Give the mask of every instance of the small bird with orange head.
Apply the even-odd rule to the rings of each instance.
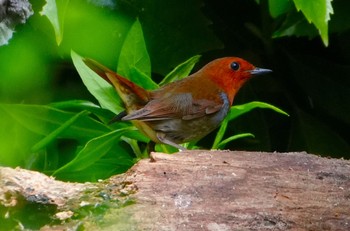
[[[235,96],[244,83],[253,76],[273,72],[268,69],[259,68],[240,58],[236,57],[225,57],[210,62],[197,72],[183,79],[173,82],[153,91],[148,91],[119,75],[93,60],[89,59],[84,60],[87,65],[99,75],[114,86],[125,105],[126,111],[117,116],[119,118],[124,121],[132,121],[134,125],[154,142],[167,144],[182,150],[186,149],[178,144],[194,141],[197,141],[218,127],[227,115],[232,104]]]

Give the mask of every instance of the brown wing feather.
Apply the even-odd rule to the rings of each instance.
[[[190,120],[210,114],[214,113],[220,110],[223,104],[218,104],[213,101],[201,99],[199,100],[193,99],[192,94],[190,93],[182,93],[180,94],[176,94],[169,97],[158,99],[154,99],[152,100],[142,108],[133,112],[130,114],[122,118],[122,120],[138,120],[149,121],[169,119],[174,119],[176,118],[186,120]]]

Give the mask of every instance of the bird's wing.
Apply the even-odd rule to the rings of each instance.
[[[122,120],[136,120],[151,121],[169,119],[174,119],[176,118],[186,120],[190,120],[214,113],[220,110],[224,104],[223,100],[220,99],[221,102],[216,102],[211,100],[201,99],[194,99],[191,93],[181,93],[179,94],[173,94],[169,97],[157,99],[153,99],[141,109],[137,110],[122,118]]]

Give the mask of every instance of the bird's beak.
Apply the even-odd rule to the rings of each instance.
[[[249,72],[253,75],[259,75],[269,73],[273,71],[269,69],[265,69],[256,67],[256,68],[250,71]]]

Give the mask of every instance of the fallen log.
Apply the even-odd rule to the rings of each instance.
[[[350,230],[350,160],[324,158],[305,153],[277,153],[214,151],[188,151],[170,155],[152,152],[151,159],[141,160],[125,174],[114,176],[103,182],[80,184],[59,182],[36,172],[20,169],[0,168],[0,201],[3,207],[18,206],[18,198],[33,203],[55,205],[54,216],[63,222],[42,224],[41,229],[66,228],[81,226],[88,230],[260,230]],[[108,201],[109,205],[115,203],[120,206],[112,206],[96,219],[96,216],[86,216],[78,222],[74,217],[81,207],[88,205],[100,205]],[[27,174],[40,182],[28,182]],[[41,177],[34,177],[37,173]],[[21,175],[25,172],[26,177]],[[67,197],[69,191],[71,196]]]

